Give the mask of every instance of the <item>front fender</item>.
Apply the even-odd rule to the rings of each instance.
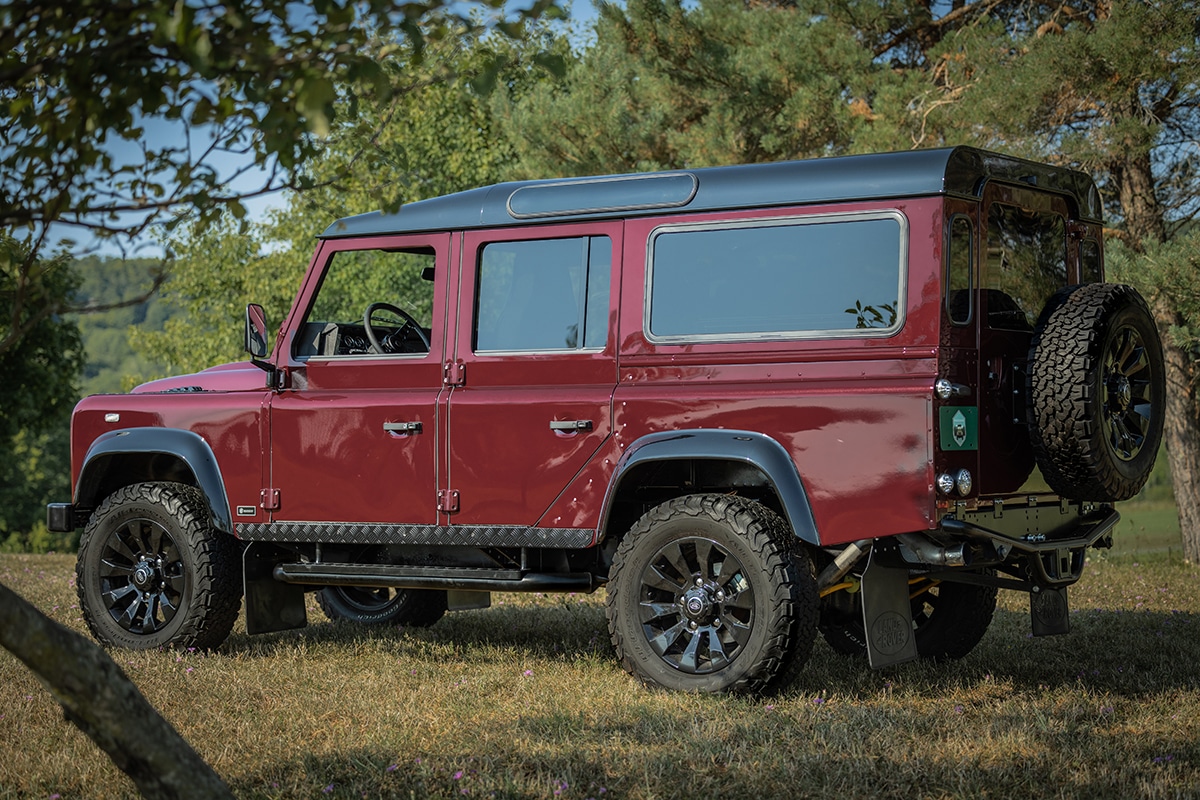
[[[811,509],[801,478],[790,455],[778,441],[761,433],[722,429],[692,429],[649,434],[638,439],[626,449],[618,463],[606,492],[600,530],[602,537],[607,528],[609,513],[625,479],[636,466],[657,461],[686,460],[707,460],[730,461],[751,465],[763,473],[776,492],[787,520],[797,537],[813,545],[819,545],[820,541]]]
[[[231,535],[234,531],[230,507],[216,458],[206,441],[192,431],[171,428],[141,427],[107,432],[96,438],[88,449],[77,481],[74,495],[76,507],[95,507],[113,491],[128,484],[150,481],[171,481],[189,483],[198,487],[204,494],[209,504],[214,527]]]

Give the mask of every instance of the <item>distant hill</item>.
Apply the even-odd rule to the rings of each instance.
[[[79,326],[87,354],[87,361],[80,383],[80,396],[126,391],[132,384],[162,373],[162,365],[151,362],[135,352],[129,344],[128,331],[134,325],[150,330],[160,330],[171,311],[156,295],[143,303],[103,312],[78,314],[74,317]],[[151,271],[159,262],[154,259],[132,259],[92,256],[76,260],[73,266],[81,282],[75,299],[79,305],[110,305],[134,298],[146,292],[153,283]]]

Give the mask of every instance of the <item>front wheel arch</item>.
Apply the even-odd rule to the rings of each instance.
[[[106,497],[118,490],[139,483],[165,482],[185,484],[196,488],[202,493],[208,506],[213,527],[229,535],[235,534],[232,517],[223,479],[215,455],[206,441],[194,432],[180,429],[145,427],[112,431],[96,438],[88,449],[76,483],[74,505],[82,509],[96,509]]]

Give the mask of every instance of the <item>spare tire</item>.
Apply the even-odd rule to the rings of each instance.
[[[1131,499],[1142,488],[1151,472],[1162,437],[1165,397],[1162,349],[1154,320],[1145,301],[1132,287],[1114,284],[1086,284],[1064,288],[1053,296],[1040,316],[1030,350],[1027,384],[1029,430],[1037,463],[1050,488],[1061,496],[1075,500],[1107,502]]]

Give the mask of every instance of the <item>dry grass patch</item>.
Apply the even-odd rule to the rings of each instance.
[[[219,653],[111,651],[144,693],[243,797],[497,797],[501,798],[848,797],[1191,797],[1200,791],[1200,588],[1196,569],[1162,558],[1152,563],[1095,559],[1081,585],[1072,588],[1072,635],[1032,640],[1024,596],[1005,592],[992,629],[968,659],[945,665],[917,663],[877,673],[821,644],[797,684],[776,698],[691,696],[644,690],[617,667],[607,639],[601,593],[594,596],[496,596],[493,609],[452,614],[429,630],[374,629],[326,622],[313,605],[306,630],[248,638],[240,626]],[[52,699],[16,660],[0,652],[0,797],[130,797],[133,786],[63,717]],[[82,632],[68,556],[0,556],[0,578],[59,621]]]

